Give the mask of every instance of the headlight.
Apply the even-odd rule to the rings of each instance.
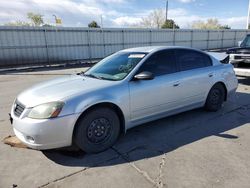
[[[47,103],[40,105],[39,105],[33,108],[32,109],[29,113],[28,116],[29,118],[38,119],[43,119],[54,118],[58,116],[62,109],[64,105],[64,103],[62,102],[49,102],[51,103]]]

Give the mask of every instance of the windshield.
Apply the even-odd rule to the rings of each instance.
[[[119,52],[105,58],[90,69],[83,75],[99,79],[112,80],[116,81],[124,79],[133,69],[146,55],[146,53],[126,52]]]
[[[250,47],[250,37],[248,34],[245,39],[243,41],[241,45],[241,47]]]

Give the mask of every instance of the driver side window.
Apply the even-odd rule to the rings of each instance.
[[[146,71],[150,72],[154,74],[154,76],[159,76],[173,73],[177,72],[175,58],[175,52],[172,50],[162,50],[164,51],[157,52],[151,56],[149,58],[140,68],[138,73],[145,71]]]

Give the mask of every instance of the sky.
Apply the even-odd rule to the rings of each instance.
[[[26,14],[29,12],[41,13],[44,17],[44,21],[50,24],[55,23],[53,14],[62,19],[62,25],[72,27],[86,27],[89,22],[95,20],[100,24],[102,18],[104,27],[115,27],[113,28],[128,27],[140,23],[142,18],[145,17],[155,9],[165,8],[166,0],[0,0],[0,23],[1,25],[8,22],[13,22],[18,20],[23,21],[27,21]],[[168,17],[175,20],[178,25],[182,28],[190,28],[193,22],[199,20],[204,21],[210,18],[217,18],[222,25],[228,25],[235,29],[243,29],[246,27],[248,7],[249,0],[169,0],[169,12]]]

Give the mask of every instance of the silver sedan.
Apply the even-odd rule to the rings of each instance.
[[[89,153],[94,153],[103,151],[112,146],[116,141],[120,134],[124,133],[129,129],[137,125],[171,115],[196,108],[203,107],[209,111],[218,111],[222,106],[223,102],[227,100],[230,95],[235,94],[238,83],[231,64],[222,64],[219,60],[204,52],[190,48],[178,47],[142,47],[123,50],[105,58],[87,71],[74,75],[67,76],[42,83],[34,86],[18,95],[14,103],[11,111],[11,115],[14,131],[17,137],[28,146],[35,149],[49,149],[68,146],[74,144],[83,150]]]

